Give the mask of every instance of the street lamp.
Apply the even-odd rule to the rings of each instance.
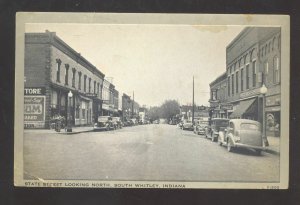
[[[264,83],[263,84],[261,88],[260,87],[260,92],[262,95],[262,121],[263,122],[262,127],[263,135],[263,139],[265,139],[267,143],[266,129],[266,125],[265,112],[265,96],[268,90]]]
[[[66,131],[68,132],[72,132],[71,117],[71,104],[72,106],[71,102],[73,95],[74,94],[70,91],[69,90],[68,97],[68,116],[67,125],[67,129]]]

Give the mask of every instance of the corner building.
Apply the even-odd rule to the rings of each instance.
[[[233,110],[228,110],[230,118],[244,118],[256,120],[262,122],[265,117],[267,134],[272,136],[275,132],[275,128],[276,124],[280,124],[281,98],[280,92],[281,74],[281,31],[279,27],[247,27],[227,46],[226,51],[227,94],[227,102],[233,105]],[[264,97],[260,90],[263,84],[267,87],[267,92]]]
[[[45,33],[25,33],[25,89],[34,89],[39,88],[45,91],[43,96],[45,100],[44,105],[44,114],[43,119],[37,122],[24,120],[25,127],[36,128],[49,128],[52,119],[58,116],[61,116],[67,119],[68,110],[70,110],[70,117],[73,125],[77,126],[84,125],[89,125],[93,123],[101,113],[102,101],[102,90],[104,74],[82,56],[74,50],[62,40],[53,32],[46,31]],[[73,97],[68,97],[69,90],[73,93]],[[31,97],[25,94],[25,98]]]

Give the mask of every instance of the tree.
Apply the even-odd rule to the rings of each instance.
[[[175,100],[166,100],[161,106],[161,111],[162,117],[168,120],[170,119],[177,114],[181,113],[180,112],[180,107],[179,103]]]
[[[160,107],[154,106],[156,107],[151,107],[148,112],[148,115],[149,119],[153,120],[157,120],[157,119],[161,118],[161,111]]]

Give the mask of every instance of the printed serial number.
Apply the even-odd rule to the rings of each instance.
[[[267,189],[275,189],[275,190],[279,189],[279,186],[275,186],[273,185],[271,186],[267,186]]]

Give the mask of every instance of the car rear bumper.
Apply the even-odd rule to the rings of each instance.
[[[250,148],[252,149],[261,150],[266,150],[266,147],[258,146],[249,145],[240,143],[234,143],[234,147]]]
[[[95,131],[106,130],[108,128],[106,127],[93,127],[94,132]]]

